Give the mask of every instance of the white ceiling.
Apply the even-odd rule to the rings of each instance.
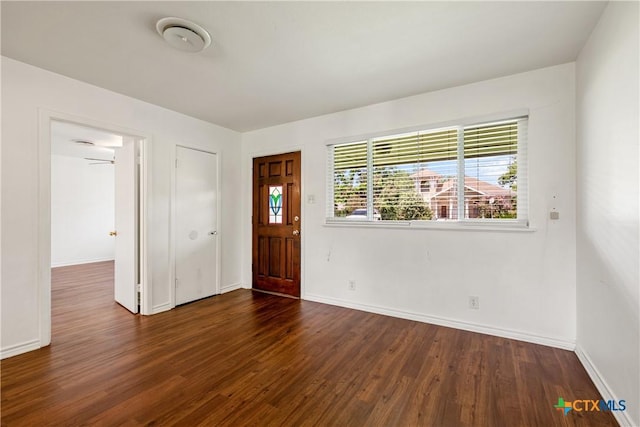
[[[589,1],[543,2],[174,2],[2,2],[2,54],[6,56],[239,131],[246,131],[416,94],[567,62],[575,59],[603,10],[606,3]],[[188,19],[205,27],[214,39],[211,47],[198,54],[179,51],[170,47],[155,30],[155,21],[168,15]]]
[[[52,154],[73,157],[107,160],[112,160],[114,157],[114,148],[121,147],[123,143],[123,137],[100,130],[65,122],[53,121],[51,127],[51,150]],[[95,145],[78,144],[77,140],[90,142]]]

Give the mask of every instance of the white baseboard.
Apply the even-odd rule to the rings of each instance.
[[[32,340],[22,343],[9,346],[0,350],[0,359],[3,359],[11,357],[31,351],[36,350],[40,348],[40,339],[35,339],[37,340]]]
[[[243,287],[244,286],[240,283],[236,283],[227,285],[221,287],[221,294],[227,293],[238,289],[242,289]]]
[[[165,303],[153,306],[152,309],[151,315],[160,313],[166,311],[168,311],[172,309],[171,302],[167,302]]]
[[[68,266],[85,264],[99,262],[110,261],[114,261],[114,257],[109,257],[107,258],[82,259],[76,260],[53,262],[52,260],[51,266],[52,268]]]
[[[591,379],[604,400],[612,400],[617,402],[619,400],[608,385],[603,376],[602,376],[590,357],[580,345],[577,345],[575,351],[576,354]],[[612,411],[613,414],[620,426],[637,426],[638,424],[633,422],[629,411]]]
[[[355,303],[339,299],[315,295],[307,293],[303,299],[311,301],[355,309],[363,311],[411,320],[448,327],[495,336],[533,343],[573,351],[575,348],[575,342],[560,338],[542,336],[520,331],[499,328],[445,318],[407,311],[393,309],[377,306]]]

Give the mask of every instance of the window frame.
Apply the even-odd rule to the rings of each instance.
[[[327,156],[327,165],[325,169],[327,176],[327,199],[325,225],[343,227],[416,228],[459,229],[533,231],[529,218],[528,139],[528,126],[530,119],[529,110],[522,109],[510,113],[480,117],[443,123],[413,127],[332,140],[326,142]],[[413,132],[436,132],[440,130],[457,129],[457,155],[456,159],[457,169],[456,183],[465,182],[464,132],[465,128],[497,124],[512,121],[518,121],[518,137],[516,159],[518,163],[517,214],[517,218],[465,218],[464,192],[459,192],[457,207],[458,219],[442,221],[432,220],[390,220],[376,221],[374,217],[373,176],[373,140]],[[333,146],[366,141],[367,161],[366,167],[367,175],[367,220],[348,220],[342,217],[334,217],[334,169]]]

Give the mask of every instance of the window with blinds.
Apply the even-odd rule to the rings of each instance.
[[[527,224],[526,147],[527,117],[495,122],[418,131],[374,138],[355,142],[330,145],[329,150],[329,219],[371,221],[418,221],[515,222]]]
[[[526,120],[518,120],[499,123],[465,127],[463,131],[464,165],[464,219],[518,219],[518,176],[523,174],[518,169],[519,134],[526,134]],[[521,211],[521,217],[525,214]]]
[[[367,141],[363,141],[332,146],[331,154],[332,176],[331,186],[333,206],[332,217],[339,218],[350,217],[360,213],[360,219],[367,220],[367,198],[368,192]]]
[[[417,132],[375,139],[371,140],[373,184],[373,204],[380,214],[382,220],[429,220],[434,218],[434,214],[426,198],[427,194],[433,194],[438,187],[439,182],[431,182],[432,178],[427,175],[429,165],[433,165],[441,176],[455,175],[455,160],[457,156],[457,129],[445,129],[428,132]]]

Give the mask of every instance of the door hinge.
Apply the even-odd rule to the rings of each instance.
[[[139,294],[141,291],[141,284],[139,284],[141,283],[137,284],[136,289]]]
[[[175,168],[178,168],[178,159],[175,159]]]
[[[178,285],[178,278],[176,278],[175,281],[175,287],[179,286]]]

